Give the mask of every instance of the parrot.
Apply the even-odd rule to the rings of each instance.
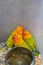
[[[30,49],[36,57],[37,56],[40,54],[40,53],[37,48],[37,46],[36,42],[33,37],[28,30],[23,30],[23,39],[27,44],[30,48]]]
[[[14,46],[13,38],[12,38],[15,33],[18,33],[19,35],[18,30],[19,32],[23,31],[24,26],[20,25],[22,26],[18,26],[11,34],[6,41],[6,45],[8,48],[12,48],[13,44]],[[21,33],[20,34],[21,36]]]

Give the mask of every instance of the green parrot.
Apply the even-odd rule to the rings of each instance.
[[[23,38],[24,40],[30,48],[30,49],[33,53],[35,56],[39,55],[40,53],[37,48],[37,45],[33,37],[28,30],[24,30],[23,33]]]

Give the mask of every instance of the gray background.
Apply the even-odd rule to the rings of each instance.
[[[0,0],[0,42],[6,41],[11,32],[19,25],[24,25],[32,34],[33,35],[37,43],[39,49],[41,53],[43,55],[43,0]],[[42,57],[43,57],[43,56]]]

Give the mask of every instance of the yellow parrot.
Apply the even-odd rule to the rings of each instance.
[[[18,26],[11,34],[8,38],[6,42],[7,47],[12,47],[14,43],[13,40],[13,35],[16,33],[20,34],[18,32],[18,31],[21,32],[20,35],[22,34],[24,27],[22,26]]]

